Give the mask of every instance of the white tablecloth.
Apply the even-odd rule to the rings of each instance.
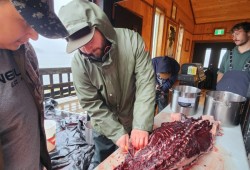
[[[222,136],[217,136],[216,139],[215,143],[215,147],[212,153],[208,156],[208,155],[204,156],[204,160],[199,161],[200,165],[198,165],[191,169],[202,169],[213,170],[210,168],[221,170],[249,170],[249,166],[247,158],[244,144],[240,125],[233,127],[221,127]],[[174,112],[170,110],[170,105],[169,105],[164,109],[159,114],[155,116],[155,126],[160,126],[161,122],[168,121],[170,121],[170,114]],[[203,106],[199,105],[197,112],[193,117],[198,117],[202,115],[203,111]],[[206,164],[206,165],[203,169],[201,165],[203,165]]]

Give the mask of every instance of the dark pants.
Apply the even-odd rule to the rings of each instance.
[[[158,113],[162,111],[166,106],[167,108],[168,102],[168,93],[163,93],[165,94],[160,93],[156,93],[156,104],[158,107]]]
[[[92,169],[93,169],[97,166],[110,155],[118,148],[111,140],[93,130],[93,138],[95,147],[95,151],[93,157],[91,161],[91,164],[89,170]]]

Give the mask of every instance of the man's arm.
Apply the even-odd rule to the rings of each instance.
[[[118,139],[122,136],[127,133],[116,117],[115,117],[113,112],[110,111],[108,107],[102,99],[97,89],[92,84],[89,78],[90,74],[89,76],[86,69],[83,65],[83,62],[81,58],[82,56],[79,57],[80,54],[75,54],[75,56],[72,60],[72,67],[71,65],[74,84],[77,96],[81,105],[84,110],[89,111],[89,115],[91,118],[91,123],[94,129],[99,133],[104,135],[115,143],[116,143]]]
[[[135,99],[133,117],[134,115],[133,122],[133,129],[131,133],[131,141],[134,147],[138,149],[142,148],[147,145],[148,141],[148,132],[152,131],[153,127],[154,108],[155,100],[155,81],[154,72],[151,59],[149,55],[149,52],[145,50],[145,45],[140,35],[136,33],[133,36],[131,41],[132,43],[132,48],[136,62],[135,67],[136,88],[136,95]]]
[[[218,72],[217,77],[217,83],[220,81],[224,74],[220,72]]]

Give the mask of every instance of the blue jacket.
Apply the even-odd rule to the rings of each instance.
[[[152,59],[153,67],[154,67],[155,79],[156,84],[160,84],[159,83],[157,79],[157,73],[171,73],[171,77],[170,78],[165,80],[162,85],[161,87],[161,91],[165,92],[164,93],[168,92],[168,91],[173,85],[177,79],[178,77],[178,73],[180,69],[180,66],[178,62],[174,59],[170,57],[166,56],[162,56],[160,57],[156,57]]]

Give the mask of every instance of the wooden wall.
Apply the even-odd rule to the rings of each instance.
[[[143,26],[142,32],[142,36],[145,42],[148,49],[151,49],[152,32],[153,16],[153,0],[128,0],[124,1],[120,1],[119,4],[120,5],[130,10],[138,15],[143,17],[143,23],[142,28]]]
[[[243,21],[234,21],[218,23],[201,24],[195,25],[191,5],[189,0],[124,0],[124,1],[117,2],[122,6],[143,17],[143,25],[142,36],[148,48],[151,50],[152,35],[154,19],[154,11],[155,7],[158,7],[165,12],[166,18],[166,24],[170,20],[179,26],[179,24],[182,24],[184,28],[184,34],[181,53],[180,64],[191,62],[192,58],[193,50],[194,46],[194,42],[199,41],[227,41],[231,41],[231,37],[230,30],[233,25],[237,23]],[[226,28],[226,34],[223,36],[214,36],[213,33],[215,28]],[[176,18],[172,20],[171,15],[173,3],[177,7]],[[186,48],[189,39],[189,45],[188,51]],[[164,55],[164,48],[161,55]],[[162,43],[166,43],[165,39]],[[163,37],[166,37],[165,33]],[[166,46],[165,44],[163,48]]]
[[[232,41],[231,34],[231,32],[230,31],[233,26],[238,23],[241,22],[247,21],[248,20],[238,20],[236,21],[232,21],[216,23],[202,24],[195,25],[193,35],[193,41],[217,41],[215,42],[222,41]],[[225,35],[219,36],[215,36],[214,34],[214,30],[217,28],[225,28]]]
[[[189,0],[176,0],[173,2],[177,4],[177,16],[176,16],[178,24],[180,24],[181,23],[184,27],[185,30],[184,33],[182,46],[181,55],[179,63],[181,64],[191,62],[192,57],[191,59],[190,55],[192,53],[193,45],[192,47],[193,38],[194,22],[193,16],[190,3]],[[189,45],[187,44],[188,42],[189,40]]]
[[[192,12],[189,0],[176,0],[173,2],[177,4],[177,19],[178,23],[183,23],[185,30],[186,31],[190,32],[188,33],[193,33],[194,27],[194,21]]]
[[[138,15],[143,17],[143,25],[142,36],[148,48],[151,49],[152,36],[154,16],[154,11],[155,7],[159,7],[161,10],[165,12],[166,18],[166,27],[169,20],[170,20],[175,23],[178,27],[180,22],[183,25],[185,30],[183,40],[183,46],[185,46],[186,39],[189,39],[191,44],[190,45],[190,51],[185,51],[183,47],[182,49],[181,56],[181,63],[188,62],[189,62],[190,54],[192,47],[191,48],[192,42],[192,36],[194,28],[194,22],[190,5],[189,0],[175,0],[175,2],[172,1],[174,0],[125,0],[127,1],[122,1],[118,2],[119,4],[120,5],[130,10]],[[176,15],[176,16],[175,20],[171,19],[172,6],[174,2],[177,8]],[[162,55],[164,55],[164,53],[165,49],[162,50]],[[166,33],[162,36],[166,38]],[[165,38],[162,42],[166,43]],[[165,46],[167,45],[163,45],[163,49]]]

